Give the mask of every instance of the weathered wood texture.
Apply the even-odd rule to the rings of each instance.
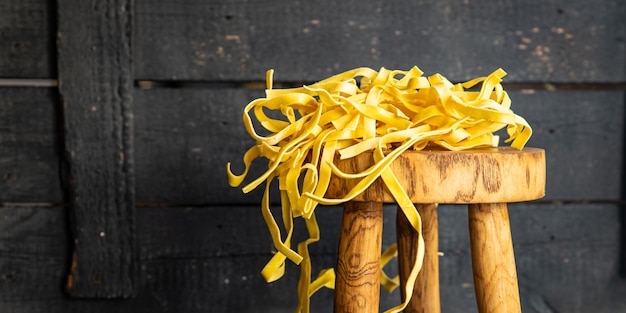
[[[57,103],[58,95],[55,90],[43,88],[0,88],[0,202],[47,202],[60,203],[64,201],[60,177],[60,146],[59,131],[57,121]]]
[[[235,170],[242,170],[241,155],[253,142],[246,133],[241,122],[242,105],[254,98],[262,96],[262,91],[231,89],[210,90],[196,89],[156,89],[134,91],[134,105],[136,158],[141,161],[136,164],[137,202],[193,204],[228,203],[259,203],[262,194],[256,191],[244,196],[239,189],[229,187],[226,182],[225,163],[231,161]],[[510,91],[514,110],[529,121],[535,132],[528,145],[546,148],[547,174],[546,200],[607,200],[620,198],[620,188],[624,129],[623,120],[625,114],[623,100],[626,96],[623,91],[538,91],[530,92]],[[54,134],[55,122],[54,104],[44,98],[53,96],[55,92],[45,89],[17,89],[0,89],[5,103],[0,109],[4,134],[0,140],[2,157],[0,163],[6,184],[0,197],[4,202],[29,201],[59,202],[63,197],[58,180],[58,159]],[[250,177],[260,174],[263,162],[259,161]],[[27,159],[38,155],[36,168]],[[44,100],[28,99],[41,96]],[[16,171],[24,173],[17,176]]]
[[[0,5],[0,42],[3,46],[0,50],[0,78],[54,78],[56,74],[56,65],[54,45],[55,1],[23,0],[21,1],[3,1]]]
[[[297,284],[297,268],[289,264],[286,276],[278,282],[265,284],[258,272],[271,256],[270,238],[265,235],[263,221],[256,207],[213,206],[209,207],[139,208],[137,212],[137,237],[139,246],[140,282],[136,298],[123,300],[83,300],[67,297],[62,292],[69,259],[66,209],[62,207],[0,207],[0,312],[233,312],[293,312],[296,300],[293,290]],[[626,310],[623,295],[626,290],[626,281],[617,278],[619,238],[619,207],[614,205],[541,205],[516,204],[509,207],[523,311],[527,313],[566,312],[614,313]],[[440,257],[442,312],[476,312],[472,279],[466,208],[461,206],[440,206],[438,213],[441,231],[438,243],[444,256]],[[311,246],[314,265],[321,267],[333,266],[336,258],[337,241],[340,224],[341,208],[326,208],[318,212],[323,240]],[[312,299],[313,312],[330,312],[332,308],[332,292],[323,290]],[[383,247],[387,246],[393,233],[395,205],[385,206]],[[398,291],[382,295],[381,310],[399,303]]]
[[[156,89],[135,91],[136,133],[137,166],[137,198],[139,202],[176,203],[185,204],[232,203],[259,203],[262,195],[258,190],[244,196],[239,189],[228,187],[224,164],[233,162],[233,170],[239,172],[243,170],[241,158],[248,147],[254,144],[241,123],[242,107],[252,99],[264,95],[258,90],[223,89],[215,90],[190,89]],[[620,199],[621,166],[623,143],[624,91],[511,91],[510,95],[513,100],[512,108],[529,121],[535,132],[527,146],[546,148],[547,174],[546,199],[587,199]],[[262,165],[251,170],[250,177],[261,174]]]
[[[241,104],[263,95],[261,90],[248,90],[156,89],[135,91],[134,107],[137,159],[141,160],[136,166],[138,202],[149,202],[189,204],[230,203],[259,203],[261,194],[256,192],[245,196],[237,189],[226,185],[225,164],[231,160],[235,169],[241,169],[241,154],[254,143],[248,136],[240,122]],[[548,172],[546,199],[575,200],[604,200],[620,198],[620,188],[624,129],[622,119],[626,113],[622,104],[625,95],[623,91],[536,91],[532,93],[511,91],[514,109],[531,123],[535,132],[528,146],[545,147]],[[5,135],[0,140],[3,157],[0,162],[6,184],[1,197],[4,202],[29,201],[45,201],[58,202],[62,197],[57,175],[58,159],[54,134],[55,114],[53,103],[42,105],[40,101],[51,102],[54,92],[46,89],[17,89],[0,89],[4,96],[0,114]],[[39,166],[33,167],[26,157],[38,156]],[[250,175],[258,175],[263,167],[259,165]],[[24,173],[16,176],[9,174],[18,170]],[[29,99],[42,96],[41,100]],[[607,182],[600,185],[596,181]]]
[[[130,34],[132,9],[129,1],[111,1],[91,2],[66,0],[58,2],[58,48],[59,86],[62,101],[66,155],[69,166],[68,188],[71,211],[74,252],[67,287],[70,294],[79,297],[128,297],[134,294],[135,259],[134,232],[134,195],[132,105],[132,78]]]
[[[452,151],[441,149],[437,150],[433,149],[418,151],[405,151],[388,166],[399,185],[403,187],[409,199],[414,203],[448,203],[452,204],[483,203],[499,203],[529,201],[543,198],[545,194],[546,167],[545,162],[545,150],[526,146],[522,151],[509,147],[499,147],[488,149],[477,149],[469,151]],[[367,189],[353,199],[359,201],[373,201],[395,203],[396,199],[386,186],[383,180],[379,179],[371,184]],[[337,168],[346,173],[363,173],[375,164],[372,153],[363,153],[355,157],[343,160],[336,160]],[[356,186],[359,180],[342,179],[335,176],[330,181],[326,195],[330,198],[343,198]]]
[[[240,123],[241,107],[264,92],[242,88],[263,79],[266,69],[275,68],[277,81],[310,82],[356,66],[406,69],[417,64],[428,74],[439,72],[456,81],[487,73],[500,66],[509,73],[504,83],[528,83],[529,89],[510,91],[514,110],[528,120],[535,130],[529,145],[546,149],[548,194],[542,203],[509,205],[523,313],[574,312],[612,313],[626,311],[626,284],[619,271],[625,241],[623,224],[624,174],[626,51],[626,3],[619,0],[494,1],[488,5],[474,1],[335,2],[331,4],[296,1],[254,2],[236,0],[218,1],[25,1],[4,1],[0,7],[0,78],[59,78],[64,101],[57,102],[57,89],[0,88],[0,312],[294,312],[298,268],[288,263],[285,278],[267,285],[258,273],[271,256],[272,244],[259,210],[260,192],[245,195],[227,185],[224,164],[231,160],[241,170],[241,155],[252,143]],[[467,224],[467,209],[454,206],[439,207],[441,307],[443,312],[476,312]],[[78,245],[96,247],[97,252],[83,250],[79,263],[101,266],[136,296],[130,299],[82,299],[68,296],[66,289],[77,231],[77,212],[93,218]],[[341,208],[320,207],[317,212],[323,240],[311,247],[315,271],[336,264]],[[80,160],[83,176],[103,178],[103,184],[121,183],[93,206],[79,200],[86,210],[74,211],[76,199],[63,196],[75,188],[97,188],[80,180],[69,181],[65,160],[75,167]],[[395,205],[384,207],[383,248],[395,241]],[[334,294],[324,289],[313,297],[312,312],[331,312]],[[132,80],[163,81],[162,85],[182,88],[131,89]],[[130,295],[117,287],[111,292],[92,284],[85,289],[97,295]],[[400,294],[382,294],[381,310],[399,304]],[[132,204],[133,176],[137,182],[137,215]],[[131,112],[136,124],[113,128],[113,122],[129,123]],[[93,208],[108,208],[106,222]],[[101,146],[103,154],[88,158],[95,146]],[[304,226],[298,223],[296,238],[302,240]],[[75,152],[74,159],[63,157],[66,150]],[[572,83],[567,90],[560,90],[558,83]],[[130,143],[135,140],[135,166]],[[262,172],[259,164],[250,175]],[[126,152],[120,164],[119,150]],[[137,278],[134,285],[126,277]]]
[[[260,80],[268,68],[276,68],[276,79],[293,81],[316,80],[345,69],[363,66],[407,69],[416,64],[428,73],[439,72],[456,80],[468,79],[500,67],[510,72],[510,81],[623,82],[626,78],[626,19],[626,2],[607,0],[592,3],[584,0],[568,1],[494,1],[486,5],[477,1],[394,1],[344,1],[327,4],[306,1],[294,2],[289,0],[266,2],[228,1],[223,2],[173,1],[139,1],[137,5],[136,45],[137,77],[141,79],[178,80]]]
[[[241,120],[242,106],[237,104],[247,103],[250,99],[263,96],[263,90],[222,89],[215,90],[193,89],[155,89],[153,90],[136,90],[134,94],[135,118],[135,141],[137,164],[136,170],[137,180],[137,202],[150,202],[187,204],[249,202],[242,195],[241,190],[229,187],[226,174],[226,163],[233,160],[233,170],[242,171],[241,156],[254,142],[247,134]],[[262,194],[256,191],[252,193],[255,203],[259,203]],[[263,166],[255,166],[251,175],[260,175]]]

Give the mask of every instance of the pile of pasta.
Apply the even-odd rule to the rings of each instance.
[[[297,88],[273,89],[273,69],[266,73],[266,97],[253,100],[244,109],[243,122],[248,133],[257,142],[243,156],[244,170],[242,174],[234,174],[228,162],[227,169],[229,184],[234,187],[240,186],[245,179],[254,159],[267,158],[267,170],[241,188],[245,194],[261,185],[265,185],[261,206],[262,214],[270,232],[276,251],[260,273],[268,283],[283,277],[286,260],[300,265],[297,312],[309,312],[310,296],[322,287],[334,288],[335,274],[332,268],[322,270],[315,278],[311,278],[311,260],[308,246],[321,238],[315,215],[317,205],[336,205],[353,199],[380,177],[394,196],[402,212],[419,235],[419,245],[414,265],[404,288],[407,295],[411,295],[413,286],[422,264],[424,252],[420,216],[388,165],[407,149],[421,150],[434,145],[453,150],[498,146],[499,138],[494,133],[505,128],[512,147],[522,149],[533,132],[528,123],[510,109],[511,101],[500,83],[506,74],[501,68],[486,76],[455,84],[439,74],[426,77],[419,68],[414,67],[407,71],[363,68],[350,70],[309,85]],[[335,160],[352,158],[362,153],[372,153],[375,164],[361,173],[344,173],[334,164]],[[356,179],[360,182],[342,198],[334,199],[324,197],[332,175],[345,179]],[[283,230],[278,224],[270,208],[270,185],[277,178],[280,194]],[[292,247],[295,218],[303,218],[308,232],[308,238]],[[398,277],[390,278],[381,271],[381,282],[389,292],[398,285]],[[394,245],[382,254],[383,265],[397,252]],[[410,300],[408,296],[402,303],[386,312],[398,312],[404,309]]]

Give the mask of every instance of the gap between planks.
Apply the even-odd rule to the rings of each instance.
[[[58,81],[55,79],[32,79],[10,78],[0,78],[0,87],[44,87],[42,88],[58,87]]]
[[[68,205],[67,203],[63,203],[43,202],[0,202],[0,208],[10,208],[8,207],[15,208],[20,207],[24,208],[43,207],[67,207]]]
[[[200,81],[184,80],[176,81],[154,80],[135,80],[135,86],[142,89],[165,88],[195,88],[210,89],[231,88],[254,89],[265,89],[265,81]],[[550,91],[561,90],[626,90],[626,83],[521,83],[502,83],[504,88],[510,90],[546,90]],[[58,87],[58,80],[54,79],[33,79],[11,78],[0,78],[0,87]],[[273,84],[275,88],[293,88],[316,83],[312,81],[297,82],[285,81],[275,81]]]
[[[205,81],[195,80],[135,80],[135,86],[141,89],[168,88],[209,89],[234,88],[251,89],[265,89],[266,85],[264,81],[229,81],[209,80]],[[626,90],[626,83],[570,83],[566,82],[560,83],[546,83],[520,82],[518,83],[502,83],[503,87],[508,90],[546,90],[550,91],[563,90]],[[303,81],[299,82],[291,81],[273,81],[274,88],[294,88],[315,83],[314,81]]]

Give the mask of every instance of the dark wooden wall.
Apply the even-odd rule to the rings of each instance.
[[[407,69],[416,64],[428,74],[440,72],[455,82],[486,74],[501,66],[510,74],[504,79],[516,112],[529,120],[535,131],[529,145],[546,149],[548,164],[547,196],[540,201],[510,205],[510,210],[523,309],[525,313],[574,312],[626,312],[626,238],[624,229],[626,105],[626,1],[545,0],[480,2],[475,0],[410,1],[256,1],[129,0],[86,1],[1,0],[0,9],[0,312],[293,312],[298,268],[290,265],[284,279],[267,285],[258,274],[273,249],[259,210],[260,192],[244,195],[226,183],[225,163],[232,160],[241,169],[241,155],[252,142],[247,138],[240,119],[242,106],[261,95],[265,70],[275,68],[277,81],[289,85],[314,81],[340,71],[361,66]],[[441,206],[440,211],[441,289],[443,312],[475,312],[465,207]],[[318,208],[323,240],[312,249],[316,266],[332,267],[336,252],[340,207]],[[331,312],[332,292],[324,290],[313,296],[313,312]],[[393,242],[394,206],[386,208],[384,246]],[[399,292],[382,295],[383,310],[399,301]]]

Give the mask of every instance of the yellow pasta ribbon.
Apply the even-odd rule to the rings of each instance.
[[[240,186],[244,181],[254,160],[262,157],[268,160],[268,169],[241,189],[246,193],[265,183],[261,211],[277,251],[260,272],[269,283],[284,276],[285,263],[288,259],[301,267],[297,312],[309,312],[310,296],[323,287],[334,288],[335,274],[332,268],[322,270],[315,279],[311,280],[311,261],[308,246],[321,238],[314,212],[317,205],[337,205],[353,199],[380,177],[388,188],[405,216],[418,235],[418,245],[413,266],[404,288],[405,294],[410,295],[423,262],[424,250],[420,215],[389,166],[403,152],[410,149],[420,150],[432,145],[455,151],[480,147],[496,147],[500,138],[492,133],[505,128],[513,148],[522,149],[533,132],[525,119],[511,112],[511,100],[500,84],[506,73],[500,68],[485,77],[480,77],[455,85],[440,74],[425,77],[419,68],[414,67],[407,71],[381,69],[377,71],[364,67],[343,72],[308,86],[285,89],[273,89],[273,70],[268,71],[266,77],[266,97],[253,100],[244,108],[243,122],[248,134],[257,142],[243,156],[244,169],[242,174],[234,175],[228,162],[227,171],[229,184],[234,187]],[[362,153],[371,153],[375,163],[361,173],[344,173],[334,164],[336,156],[342,159],[352,158]],[[343,179],[358,179],[355,187],[339,199],[324,198],[328,185],[333,175]],[[274,177],[278,179],[281,198],[281,208],[284,236],[270,209],[269,190]],[[400,285],[398,277],[389,278],[382,269],[397,253],[397,246],[391,245],[381,256],[381,285],[389,292]],[[291,246],[294,225],[292,220],[299,217],[304,219],[310,237],[298,244],[295,251]],[[401,303],[385,312],[393,313],[402,311],[410,301],[408,297]],[[468,90],[479,86],[479,91]]]

